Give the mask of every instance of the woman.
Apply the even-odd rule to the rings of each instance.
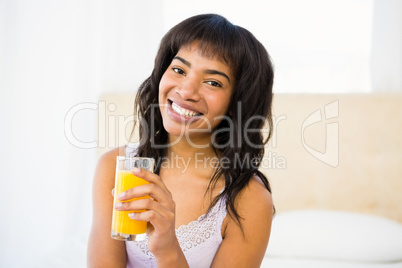
[[[107,152],[99,161],[95,177],[93,197],[94,216],[88,251],[88,263],[90,267],[260,267],[268,243],[274,210],[269,183],[266,178],[258,169],[264,154],[264,145],[270,137],[272,128],[271,110],[273,78],[273,69],[268,53],[250,32],[229,22],[219,15],[207,14],[192,17],[178,24],[167,33],[162,40],[151,76],[140,86],[136,97],[135,108],[141,120],[140,129],[140,143]],[[132,170],[133,174],[150,182],[148,185],[135,187],[118,196],[120,202],[139,196],[150,195],[152,199],[117,203],[115,209],[125,211],[145,209],[145,212],[129,214],[132,219],[148,221],[147,240],[139,242],[120,242],[110,238],[113,198],[111,192],[114,186],[116,156],[121,154],[155,158],[157,164],[154,173],[143,170]],[[264,125],[268,125],[268,134],[265,140],[262,134]]]

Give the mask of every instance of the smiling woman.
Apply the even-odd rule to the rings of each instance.
[[[94,220],[89,244],[88,261],[90,267],[260,267],[268,243],[274,210],[270,186],[266,177],[258,170],[264,154],[264,145],[271,135],[272,123],[271,109],[272,99],[273,69],[268,53],[258,40],[246,29],[232,24],[221,15],[208,14],[191,17],[172,28],[162,40],[151,76],[143,82],[138,91],[134,108],[140,119],[139,134],[140,142],[106,153],[100,160],[94,182]],[[150,183],[126,190],[122,195],[118,195],[114,209],[120,211],[142,211],[128,214],[133,220],[149,222],[145,241],[115,241],[109,238],[113,198],[110,193],[114,184],[116,158],[119,154],[154,158],[156,165],[153,173],[142,169],[130,171],[136,176],[144,179]],[[262,128],[266,123],[270,128],[267,139],[263,139]],[[242,135],[244,123],[254,131],[247,132],[247,136]],[[142,196],[150,196],[150,199],[136,200]],[[177,165],[177,158],[187,165]],[[232,252],[243,252],[234,257]]]
[[[163,120],[163,125],[167,132],[175,136],[179,136],[183,132],[184,128],[191,130],[188,136],[194,138],[191,140],[195,143],[194,136],[203,137],[209,140],[212,132],[222,120],[227,113],[233,89],[233,86],[229,80],[234,80],[231,68],[225,63],[215,58],[205,57],[202,52],[198,48],[199,44],[195,42],[180,49],[163,75],[159,87],[159,102],[162,106],[161,112]]]

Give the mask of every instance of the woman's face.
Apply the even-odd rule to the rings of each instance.
[[[159,101],[164,127],[169,134],[175,136],[187,135],[187,137],[210,137],[227,112],[235,82],[232,70],[226,63],[214,57],[213,58],[205,56],[199,51],[197,42],[180,49],[165,72],[161,79],[159,87]]]

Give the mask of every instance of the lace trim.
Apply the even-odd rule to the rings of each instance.
[[[220,233],[220,227],[218,231],[216,227],[220,225],[218,219],[219,213],[221,210],[222,202],[219,200],[211,210],[209,214],[205,214],[201,215],[198,219],[193,221],[186,225],[183,225],[176,229],[176,235],[183,251],[184,252],[196,247],[212,237],[219,231]]]
[[[208,214],[204,214],[200,216],[197,220],[192,221],[188,224],[179,226],[176,230],[176,235],[178,239],[180,245],[184,253],[191,250],[196,248],[212,238],[220,237],[219,238],[221,242],[221,226],[224,219],[226,215],[226,209],[223,205],[222,200],[219,200],[211,210]],[[137,242],[125,242],[128,243],[133,243],[132,246],[138,249],[134,251],[140,250],[143,255],[142,258],[133,252],[133,257],[141,259],[141,263],[152,263],[155,258],[152,253],[148,249],[147,245],[148,235],[145,240]],[[218,231],[220,233],[217,235]]]

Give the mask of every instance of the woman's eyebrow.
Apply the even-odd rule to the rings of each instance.
[[[190,68],[191,68],[191,63],[184,59],[178,56],[176,56],[172,59],[176,59],[180,61],[184,64]]]
[[[230,84],[230,78],[223,72],[215,70],[213,70],[207,69],[209,70],[205,70],[204,73],[209,74],[215,74],[220,75],[226,78]]]
[[[204,71],[205,74],[215,74],[220,75],[226,78],[229,82],[229,83],[231,82],[229,76],[225,74],[226,73],[220,71],[207,69],[207,70]],[[176,59],[180,61],[184,64],[190,68],[191,68],[191,63],[184,59],[178,56],[176,56],[172,59]]]

